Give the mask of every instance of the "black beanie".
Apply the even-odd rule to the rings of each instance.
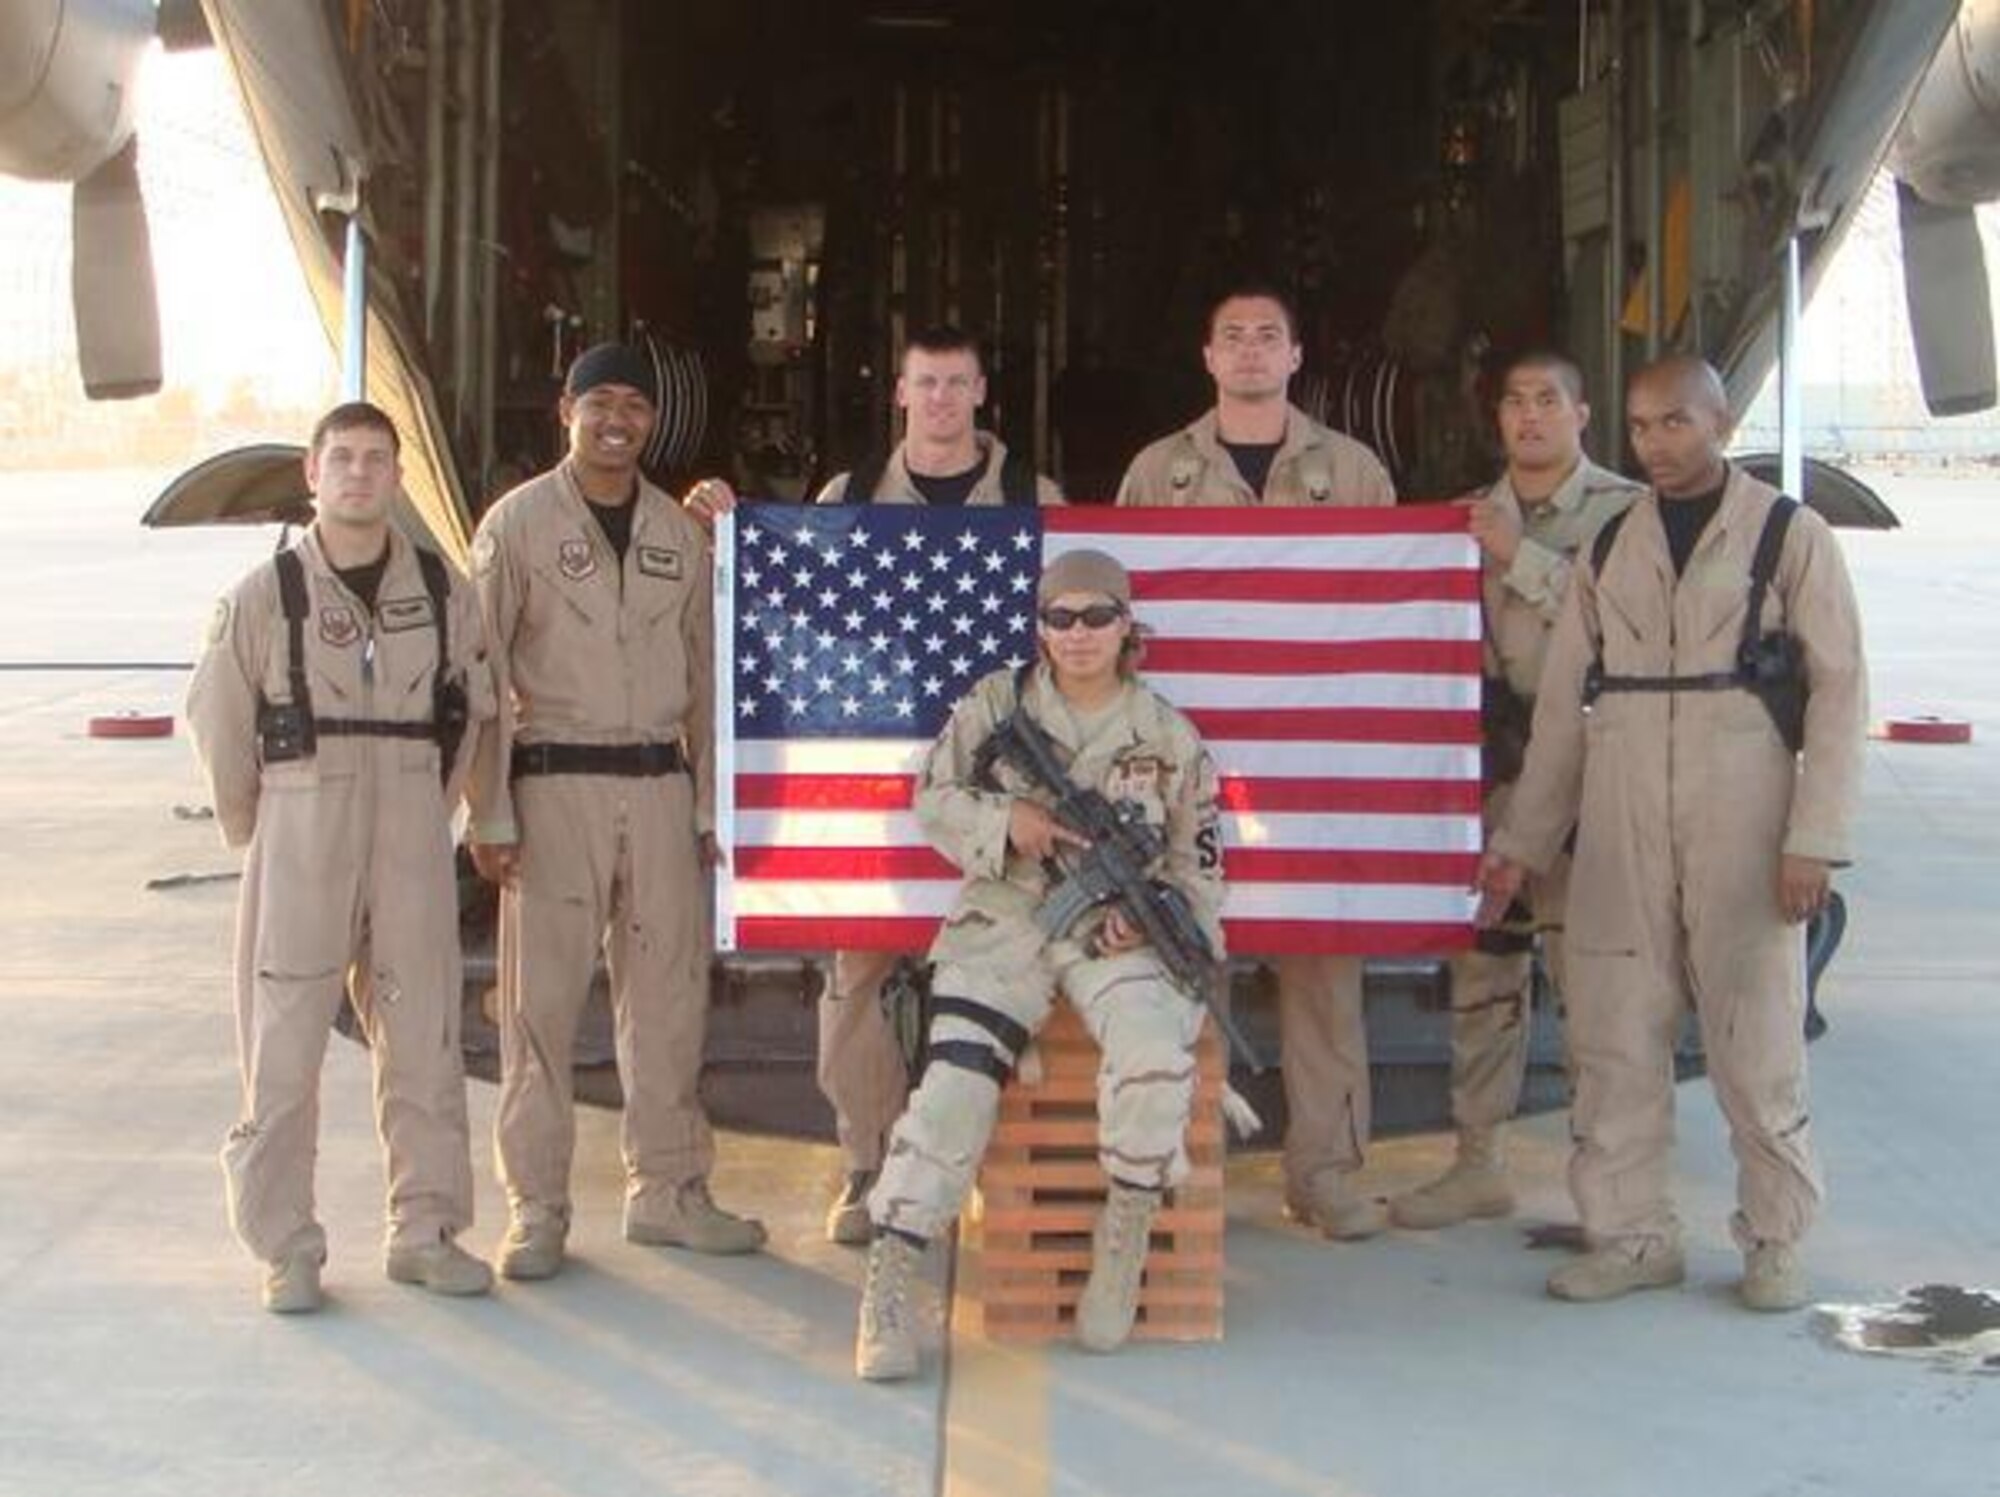
[[[638,390],[653,404],[658,405],[658,388],[652,360],[639,350],[623,343],[599,343],[579,354],[569,367],[564,388],[567,395],[577,397],[600,385],[613,384],[626,385]]]

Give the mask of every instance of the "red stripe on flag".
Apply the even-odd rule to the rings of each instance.
[[[739,946],[745,949],[790,950],[825,950],[836,949],[926,952],[940,924],[935,918],[882,917],[862,919],[831,916],[823,918],[775,917],[739,917],[736,922]]]
[[[1374,640],[1335,642],[1148,638],[1141,666],[1144,671],[1253,676],[1362,673],[1422,675],[1471,675],[1481,668],[1481,643],[1476,640]]]
[[[1226,883],[1332,883],[1445,886],[1470,890],[1480,861],[1478,852],[1433,853],[1378,850],[1277,850],[1262,848],[1228,848],[1223,856]]]
[[[1185,713],[1206,740],[1316,741],[1330,743],[1453,744],[1473,746],[1481,742],[1480,715],[1476,710],[1432,711],[1409,709],[1304,709],[1190,710]]]
[[[1371,922],[1330,923],[1292,920],[1225,921],[1228,945],[1232,956],[1245,957],[1327,953],[1360,956],[1444,956],[1470,947],[1472,934],[1470,924]],[[738,917],[739,945],[745,949],[788,950],[860,949],[924,952],[937,932],[937,920],[927,918]]]
[[[942,855],[929,847],[889,847],[833,848],[790,846],[740,847],[736,853],[735,874],[738,880],[795,880],[872,882],[889,879],[944,880],[956,885],[964,878],[963,872]]]
[[[1290,570],[1270,568],[1234,568],[1230,569],[1166,569],[1135,572],[1131,579],[1134,598],[1141,602],[1230,601],[1279,604],[1320,603],[1340,604],[1477,601],[1480,596],[1479,575],[1466,569],[1352,570]]]
[[[1315,506],[1258,507],[1247,521],[1242,510],[1228,507],[1115,507],[1074,502],[1067,507],[1044,509],[1040,516],[1047,532],[1062,534],[1209,535],[1296,535],[1459,534],[1468,531],[1468,509],[1455,504],[1419,503],[1377,507]]]
[[[1482,787],[1478,781],[1388,780],[1356,778],[1239,778],[1224,776],[1220,784],[1219,803],[1230,812],[1296,812],[1421,815],[1477,814],[1482,804]]]
[[[739,774],[735,779],[737,808],[744,810],[790,810],[907,811],[912,807],[913,777],[908,775],[807,775]]]

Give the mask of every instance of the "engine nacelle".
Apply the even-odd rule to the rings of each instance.
[[[133,135],[136,78],[158,23],[154,0],[0,0],[0,107],[0,174],[50,181],[79,181],[119,152]]]
[[[1934,206],[1967,206],[2000,198],[2000,0],[1963,0],[1955,26],[1941,47],[1909,109],[1891,149],[1888,164],[1891,172]]]

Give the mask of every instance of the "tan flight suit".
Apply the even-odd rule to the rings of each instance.
[[[999,1081],[977,1066],[1012,1067],[1024,1042],[1044,1022],[1054,989],[1060,986],[1103,1051],[1098,1090],[1101,1164],[1108,1175],[1131,1186],[1168,1188],[1186,1177],[1185,1133],[1196,1073],[1194,1051],[1205,1009],[1173,985],[1149,947],[1098,957],[1089,946],[1098,922],[1090,916],[1066,938],[1049,940],[1034,915],[1051,884],[1043,865],[1010,849],[1007,839],[1010,803],[1018,796],[1049,805],[1055,799],[1005,763],[995,767],[998,793],[974,782],[973,755],[1016,702],[1016,672],[1004,670],[986,677],[961,701],[926,762],[915,804],[926,833],[969,876],[931,949],[938,1001],[967,1000],[990,1012],[991,1022],[940,1010],[930,1024],[931,1061],[893,1132],[882,1172],[867,1202],[873,1222],[928,1241],[956,1217],[998,1114]],[[1081,717],[1062,699],[1045,665],[1036,668],[1025,690],[1025,707],[1055,744],[1074,784],[1140,805],[1149,823],[1163,828],[1168,848],[1154,875],[1181,889],[1216,953],[1221,953],[1222,861],[1214,768],[1188,721],[1138,681],[1100,711]]]
[[[897,952],[841,951],[834,953],[832,980],[818,1002],[818,1083],[834,1111],[846,1168],[849,1173],[871,1173],[879,1169],[889,1129],[903,1110],[909,1092],[904,1060],[881,1010],[881,987],[898,958]],[[880,504],[925,504],[905,462],[905,444],[899,443],[887,458],[870,501]],[[996,437],[981,430],[975,437],[987,467],[967,498],[967,505],[998,505],[1005,501],[1000,477],[1009,449]],[[844,503],[849,475],[842,472],[825,484],[815,503]],[[1037,475],[1037,498],[1042,505],[1062,504],[1061,490],[1050,479]]]
[[[520,872],[501,900],[500,1000],[503,1074],[496,1125],[498,1167],[517,1221],[568,1220],[574,1133],[572,1059],[575,1033],[601,949],[609,970],[618,1068],[625,1094],[621,1138],[629,1207],[671,1207],[680,1186],[706,1177],[713,1157],[709,1127],[697,1096],[708,1002],[707,892],[696,837],[712,828],[711,558],[702,529],[657,487],[640,479],[629,547],[621,566],[565,463],[503,496],[481,520],[472,558],[502,691],[499,733],[475,766],[471,798],[478,841],[520,843]],[[636,776],[593,773],[509,774],[518,747],[542,745],[681,745],[692,771]]]
[[[1324,1171],[1343,1173],[1360,1168],[1371,1125],[1371,1096],[1362,1000],[1362,961],[1350,956],[1290,956],[1277,959],[1283,1078],[1289,1118],[1283,1163],[1288,1187],[1298,1196]],[[1396,496],[1388,473],[1368,447],[1318,424],[1295,407],[1289,409],[1285,440],[1275,457],[1261,495],[1253,493],[1218,438],[1215,411],[1143,449],[1130,464],[1117,493],[1118,505],[1393,505]]]
[[[257,719],[259,693],[272,704],[292,701],[289,642],[274,565],[255,569],[219,604],[185,708],[227,845],[248,848],[236,925],[235,994],[245,1104],[222,1150],[231,1220],[248,1250],[267,1262],[325,1248],[314,1205],[319,1079],[330,1026],[350,985],[374,1064],[376,1117],[385,1157],[389,1248],[416,1248],[455,1236],[473,1220],[473,1196],[460,1039],[461,963],[450,816],[476,741],[495,713],[494,689],[474,593],[455,577],[448,599],[449,673],[464,680],[470,721],[449,786],[441,784],[438,745],[427,739],[321,733],[311,757],[261,763]],[[394,531],[374,614],[335,576],[312,529],[297,544],[308,599],[301,644],[308,692],[316,718],[430,724],[438,645],[431,600],[411,544]]]
[[[1570,1182],[1589,1241],[1643,1256],[1678,1244],[1679,1227],[1667,1190],[1673,1127],[1672,1052],[1686,1007],[1692,1003],[1738,1165],[1738,1207],[1731,1224],[1739,1246],[1796,1243],[1810,1223],[1822,1194],[1807,1121],[1802,930],[1784,919],[1776,896],[1781,853],[1844,864],[1859,784],[1866,679],[1856,604],[1836,538],[1815,513],[1794,514],[1762,615],[1764,629],[1784,628],[1802,645],[1810,694],[1802,756],[1787,751],[1761,701],[1745,690],[1605,693],[1584,713],[1582,683],[1600,639],[1609,676],[1690,676],[1733,669],[1748,600],[1750,564],[1775,490],[1733,469],[1721,504],[1677,581],[1653,494],[1628,512],[1601,574],[1579,563],[1542,678],[1528,763],[1493,849],[1534,871],[1552,867],[1573,823],[1578,833],[1567,910],[1567,1028],[1576,1074]]]
[[[1584,459],[1544,503],[1521,504],[1505,474],[1487,492],[1487,497],[1513,505],[1523,524],[1514,562],[1501,568],[1488,557],[1482,578],[1487,675],[1501,674],[1515,693],[1531,704],[1536,694],[1552,628],[1568,589],[1575,554],[1609,518],[1629,507],[1644,488]],[[1492,953],[1472,949],[1452,960],[1451,1091],[1453,1121],[1462,1128],[1489,1129],[1510,1119],[1518,1107],[1528,1056],[1531,952]],[[1526,901],[1558,991],[1563,989],[1562,911],[1569,859],[1561,853],[1548,871],[1531,882]],[[1488,833],[1504,822],[1512,782],[1490,787],[1483,810]]]

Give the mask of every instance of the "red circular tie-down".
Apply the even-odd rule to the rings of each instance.
[[[1971,723],[1966,720],[1930,714],[1887,719],[1882,723],[1880,736],[1892,742],[1939,744],[1968,744],[1972,737]]]
[[[88,736],[101,739],[151,739],[172,736],[174,720],[172,716],[125,712],[116,714],[90,718],[87,725]]]

